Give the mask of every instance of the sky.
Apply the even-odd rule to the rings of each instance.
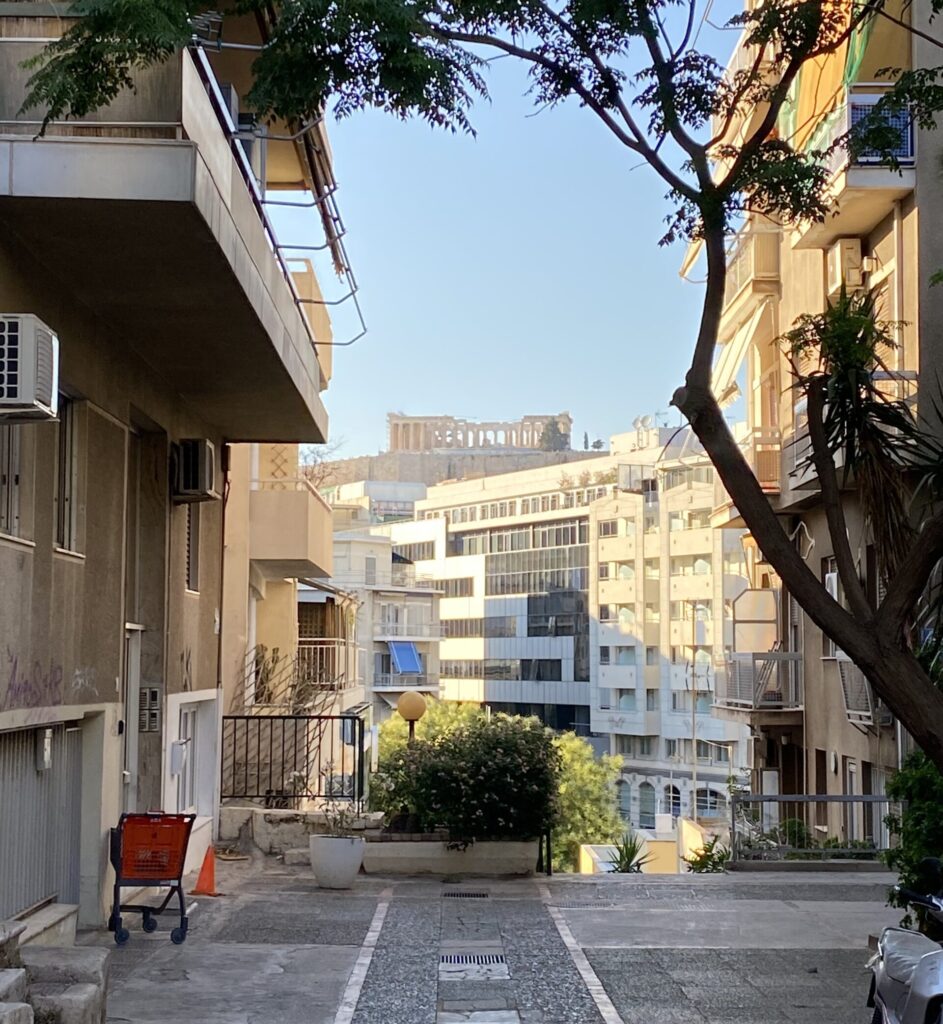
[[[387,411],[496,421],[567,410],[574,417],[573,446],[628,430],[637,415],[664,413],[670,425],[681,421],[668,402],[687,368],[702,297],[702,286],[679,278],[684,245],[658,248],[668,210],[664,184],[584,109],[571,102],[535,115],[522,69],[507,59],[490,64],[490,103],[479,104],[472,115],[477,138],[451,134],[370,110],[329,126],[347,245],[369,333],[351,347],[334,349],[334,378],[324,396],[340,458],[385,450]],[[311,211],[296,211],[278,220],[282,242],[317,242],[318,227]],[[352,311],[343,306],[332,311],[336,342],[356,334]],[[338,297],[344,290],[321,270],[322,288]]]

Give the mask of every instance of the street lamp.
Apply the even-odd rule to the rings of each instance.
[[[415,737],[415,724],[425,713],[427,709],[426,701],[420,692],[408,691],[400,695],[396,707],[397,713],[408,723],[409,729],[408,743],[413,744]]]

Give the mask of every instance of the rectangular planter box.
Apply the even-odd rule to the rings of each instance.
[[[449,850],[444,841],[367,842],[365,849],[363,868],[367,874],[439,875],[443,876],[468,875],[491,877],[512,876],[529,876],[534,874],[538,856],[538,841],[485,841],[475,842],[464,850]]]

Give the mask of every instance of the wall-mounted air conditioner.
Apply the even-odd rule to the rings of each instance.
[[[219,497],[215,487],[216,475],[216,460],[215,447],[212,442],[206,439],[184,439],[174,446],[172,472],[173,494],[174,501],[178,503],[187,503],[214,500]]]
[[[57,415],[58,395],[58,339],[55,333],[33,314],[0,314],[0,422],[54,419]]]
[[[827,287],[829,298],[835,298],[840,292],[843,285],[850,292],[863,288],[863,271],[861,239],[853,237],[838,239],[827,252]]]

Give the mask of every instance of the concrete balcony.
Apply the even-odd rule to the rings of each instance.
[[[669,627],[669,641],[672,646],[696,644],[701,645],[713,645],[715,641],[715,622],[708,621],[672,620]]]
[[[0,65],[5,85],[0,96],[0,229],[40,266],[63,269],[54,288],[37,274],[36,290],[20,299],[73,343],[69,359],[82,360],[68,310],[78,301],[99,316],[103,332],[110,332],[153,369],[162,386],[174,390],[230,441],[325,441],[328,420],[318,395],[329,374],[319,364],[314,330],[300,308],[295,282],[276,245],[260,185],[208,59],[201,49],[185,51],[135,79],[136,90],[122,92],[112,105],[85,119],[52,124],[44,138],[35,139],[38,123],[19,114],[28,73],[19,66],[42,47],[40,39],[0,38]]]
[[[267,579],[310,577],[330,577],[333,551],[332,517],[330,508],[308,481],[302,479],[255,481],[250,496],[250,528],[249,553],[251,561]]]
[[[769,297],[778,295],[780,286],[780,256],[781,232],[776,228],[758,229],[750,225],[736,235],[728,255],[726,290],[719,339],[721,343],[729,341],[739,325],[743,323],[759,304]]]
[[[599,539],[597,547],[598,558],[600,562],[629,560],[635,557],[636,545],[635,536],[624,536],[620,537],[606,537]]]
[[[608,732],[627,735],[650,736],[659,736],[662,731],[662,719],[659,711],[633,711],[623,710],[615,708],[594,710],[590,718],[593,730],[599,732]]]
[[[740,447],[764,493],[771,497],[780,496],[782,489],[782,471],[783,449],[781,434],[778,429],[759,428],[752,431],[740,443]],[[714,504],[711,515],[712,528],[744,528],[745,524],[718,477],[715,483]]]
[[[687,600],[710,599],[713,594],[713,574],[688,574],[686,575],[672,575],[669,581],[669,596],[671,600]]]
[[[715,715],[730,720],[745,722],[757,726],[801,724],[804,708],[802,653],[797,652],[768,651],[760,652],[735,653],[728,659],[727,672],[719,677],[714,710]]]
[[[865,237],[887,216],[891,214],[897,201],[913,192],[916,184],[914,132],[912,126],[901,124],[901,139],[895,155],[900,165],[899,171],[881,163],[877,155],[865,153],[852,162],[843,148],[837,148],[832,155],[829,195],[833,209],[821,222],[803,225],[793,233],[793,246],[800,249],[829,247],[840,238],[851,236]],[[807,149],[825,151],[838,139],[847,133],[854,122],[880,99],[887,85],[852,86],[846,90],[840,105],[823,119],[807,145]]]
[[[636,584],[635,579],[610,578],[606,580],[600,580],[598,586],[598,600],[600,604],[634,604],[637,598]]]
[[[671,556],[712,554],[714,538],[711,528],[676,530],[669,534],[669,552]]]
[[[623,665],[612,664],[599,666],[599,684],[600,688],[619,689],[633,689],[637,686],[638,678],[638,670],[636,665]]]

